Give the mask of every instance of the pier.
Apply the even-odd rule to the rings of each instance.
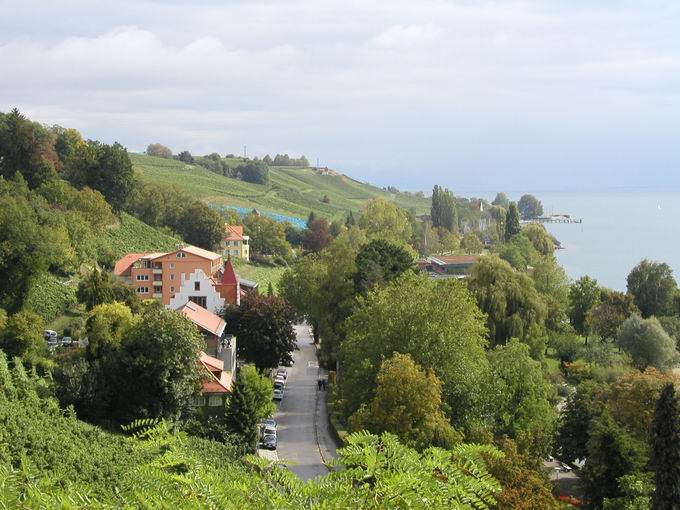
[[[550,223],[573,224],[582,224],[583,220],[581,219],[573,218],[569,215],[565,214],[554,214],[556,215],[543,216],[522,221],[522,223]]]

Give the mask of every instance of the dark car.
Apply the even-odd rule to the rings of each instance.
[[[275,434],[267,434],[263,437],[262,444],[263,448],[271,450],[276,450],[277,446],[277,438]]]

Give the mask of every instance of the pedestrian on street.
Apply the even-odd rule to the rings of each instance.
[[[325,379],[322,379],[322,384],[321,388],[323,392],[324,391],[326,390],[326,384],[327,384]]]
[[[323,382],[321,378],[319,378],[317,382],[318,388],[318,390],[321,390],[322,388]]]

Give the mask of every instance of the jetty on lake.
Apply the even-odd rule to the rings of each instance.
[[[542,216],[522,221],[522,223],[551,223],[574,224],[582,224],[583,220],[581,219],[573,218],[567,214],[553,214],[546,216]]]

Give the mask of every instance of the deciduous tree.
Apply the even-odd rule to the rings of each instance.
[[[651,447],[652,452],[650,464],[655,474],[655,483],[656,489],[653,495],[653,509],[674,510],[680,508],[680,416],[678,406],[678,398],[673,384],[666,384],[662,391],[656,407],[652,428]]]
[[[384,240],[378,239],[370,242],[360,248],[356,258],[357,271],[354,277],[355,288],[357,294],[365,294],[371,289],[377,286],[384,286],[406,271],[413,268],[413,256],[403,248]]]
[[[572,325],[577,332],[587,337],[590,331],[587,319],[589,311],[599,302],[600,296],[600,289],[597,284],[597,281],[588,276],[584,276],[575,282],[571,287],[569,293],[569,299],[570,305],[569,314],[569,318]]]
[[[541,216],[543,213],[543,207],[540,201],[534,196],[530,194],[524,194],[520,199],[518,203],[518,208],[522,218],[526,220],[535,218]]]
[[[617,337],[617,343],[620,347],[631,355],[634,365],[641,370],[651,366],[663,370],[667,368],[677,360],[678,354],[674,340],[665,332],[656,318],[644,319],[636,315],[632,315],[622,324]]]
[[[383,362],[377,375],[377,388],[371,401],[363,405],[350,419],[351,427],[355,430],[365,429],[377,434],[388,432],[396,435],[403,444],[421,450],[431,446],[451,447],[462,440],[462,436],[453,428],[442,412],[441,382],[432,370],[426,372],[414,362],[410,355],[397,353]]]
[[[627,278],[627,290],[634,298],[635,303],[640,310],[644,318],[654,315],[659,316],[672,314],[674,296],[677,289],[677,284],[673,276],[671,267],[664,263],[652,262],[644,258],[630,273]]]
[[[229,306],[225,311],[225,318],[228,332],[237,336],[237,349],[239,356],[247,362],[252,363],[260,370],[276,368],[281,365],[289,365],[292,361],[292,352],[297,348],[295,332],[293,328],[294,313],[282,297],[274,296],[265,296],[257,294],[250,294],[242,300],[240,306]]]
[[[171,149],[168,147],[159,143],[152,143],[147,147],[146,152],[149,155],[164,158],[172,158],[173,154]]]

